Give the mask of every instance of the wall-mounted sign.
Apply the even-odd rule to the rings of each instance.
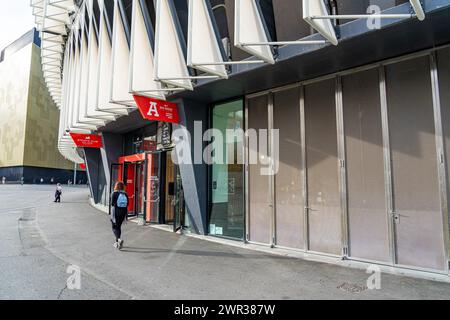
[[[172,124],[168,123],[160,122],[158,123],[157,134],[157,150],[167,150],[173,148],[175,145],[172,139]]]
[[[86,170],[87,166],[86,168],[86,164],[82,164],[84,163],[80,164],[80,169],[85,170]]]
[[[152,120],[156,121],[172,123],[179,123],[179,117],[177,104],[165,101],[152,98],[135,95],[134,94],[134,98],[143,117],[148,120]]]
[[[88,134],[84,134],[70,133],[71,136],[74,142],[77,147],[90,148],[103,148],[102,137],[98,135]]]

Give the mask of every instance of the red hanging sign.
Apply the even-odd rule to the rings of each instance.
[[[152,98],[134,95],[134,98],[144,119],[179,124],[179,117],[177,104],[165,101]]]
[[[70,133],[71,136],[77,147],[90,148],[102,148],[103,146],[102,141],[102,137],[98,135],[88,134],[84,134]]]
[[[86,168],[86,164],[82,163],[81,165],[80,163],[80,169],[85,170],[86,170],[87,166]]]

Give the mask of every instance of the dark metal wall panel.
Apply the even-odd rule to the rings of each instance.
[[[275,20],[277,39],[279,41],[284,41],[297,40],[306,37],[316,32],[301,18],[303,14],[302,1],[294,0],[272,0],[273,4]]]
[[[357,258],[388,262],[390,261],[388,216],[386,207],[384,171],[383,142],[378,69],[371,70],[349,75],[342,78],[343,92],[347,174],[350,256]]]
[[[270,181],[271,177],[266,175],[261,175],[261,169],[263,168],[262,161],[267,158],[267,151],[261,150],[258,145],[257,151],[253,148],[257,146],[249,145],[249,154],[257,152],[258,158],[258,163],[249,164],[249,186],[248,195],[249,211],[248,215],[249,219],[249,241],[267,244],[271,244],[271,227],[272,211],[270,207],[271,199]],[[268,129],[268,96],[261,96],[248,100],[248,128],[257,130],[258,133],[260,129]],[[266,143],[262,141],[261,143]]]
[[[89,182],[90,192],[91,196],[97,204],[99,201],[99,179],[100,161],[101,163],[100,157],[100,153],[99,149],[85,148],[83,150],[85,156],[87,175]]]
[[[181,161],[179,168],[182,180],[186,210],[189,220],[192,232],[204,235],[208,233],[207,221],[208,205],[208,167],[206,163],[195,163],[195,153],[201,152],[207,146],[205,141],[202,146],[199,142],[191,148],[191,163],[185,161]],[[199,139],[195,132],[195,128],[196,122],[200,123],[202,132],[206,131],[209,124],[209,120],[208,105],[197,103],[192,100],[177,100],[180,117],[180,124],[172,126],[174,130],[183,128],[187,130],[191,136],[193,144],[195,139]]]
[[[294,248],[303,249],[304,245],[304,208],[303,191],[302,168],[302,151],[300,117],[300,106],[299,87],[275,93],[274,96],[274,129],[279,129],[279,170],[275,177],[275,181],[276,243],[281,246]]]
[[[423,57],[387,66],[386,70],[387,95],[391,141],[393,177],[394,207],[397,219],[395,224],[398,264],[441,270],[446,269],[442,214],[440,206],[438,172],[433,108],[429,57]]]
[[[442,111],[442,116],[444,136],[444,140],[446,152],[447,180],[447,198],[450,202],[450,48],[446,48],[438,51],[437,55],[438,69],[439,80],[440,94],[440,99]]]
[[[309,214],[309,242],[311,251],[340,255],[342,251],[341,237],[342,233],[338,169],[337,134],[335,92],[335,81],[332,79],[305,86],[306,147],[307,167],[307,182]]]

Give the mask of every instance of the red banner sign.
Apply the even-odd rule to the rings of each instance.
[[[77,147],[90,148],[102,148],[103,146],[102,141],[102,137],[98,135],[70,133],[71,136]]]
[[[152,98],[134,95],[134,98],[137,104],[142,115],[145,119],[178,124],[179,122],[179,117],[177,104]]]

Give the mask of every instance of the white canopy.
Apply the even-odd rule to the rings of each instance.
[[[143,10],[138,0],[133,0],[131,40],[130,61],[130,73],[129,80],[130,92],[139,95],[153,97],[164,100],[165,98],[165,94],[169,89],[163,86],[163,84],[154,80],[155,69],[154,66],[154,56],[148,32],[145,24]]]

